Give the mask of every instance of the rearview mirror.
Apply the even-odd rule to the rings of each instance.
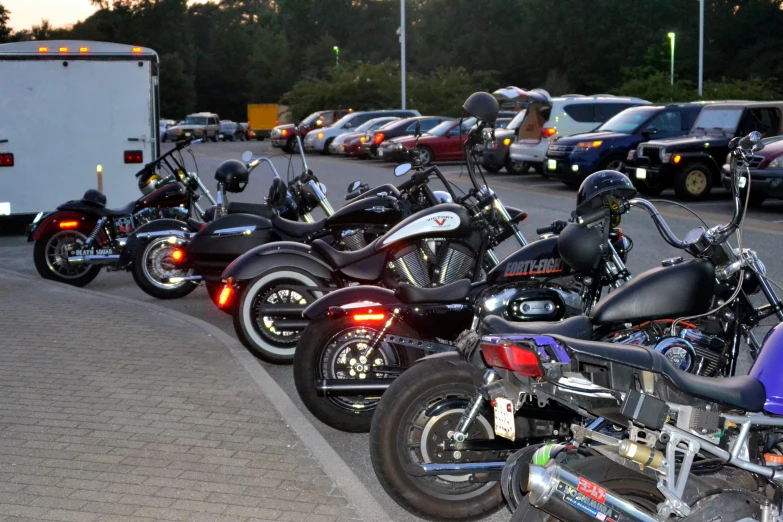
[[[356,191],[361,187],[362,183],[359,179],[349,184],[347,191],[349,193]]]
[[[253,158],[253,153],[250,151],[245,151],[242,155],[242,161],[246,164],[250,162]]]
[[[409,163],[406,163],[395,166],[394,173],[396,177],[400,177],[406,174],[412,169],[412,165]]]

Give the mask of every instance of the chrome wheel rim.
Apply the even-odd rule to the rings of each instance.
[[[142,265],[145,278],[155,286],[162,289],[171,290],[176,289],[186,284],[193,284],[187,281],[182,281],[175,283],[169,282],[169,279],[175,277],[183,277],[191,275],[193,271],[177,268],[176,263],[172,256],[173,252],[177,249],[176,245],[169,243],[167,239],[158,239],[151,242],[145,250]]]
[[[431,161],[431,155],[428,149],[424,149],[422,148],[423,149],[418,149],[419,151],[419,158],[422,165],[428,165]]]
[[[256,296],[252,305],[254,312],[255,320],[252,325],[258,334],[278,346],[295,344],[298,340],[300,331],[296,330],[288,330],[280,328],[275,324],[276,318],[273,316],[260,315],[260,307],[267,304],[280,305],[298,305],[303,309],[309,304],[309,300],[299,291],[289,288],[284,283]],[[298,284],[297,281],[292,284]]]
[[[75,279],[85,274],[91,267],[87,264],[72,264],[68,262],[68,253],[76,247],[85,245],[87,239],[85,235],[80,232],[72,230],[58,232],[52,235],[45,245],[45,257],[48,268],[59,277],[65,279]]]

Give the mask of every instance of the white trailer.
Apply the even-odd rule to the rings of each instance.
[[[111,43],[84,41],[31,41],[0,45],[0,214],[20,217],[54,209],[67,200],[79,199],[87,189],[100,187],[107,197],[107,207],[120,207],[140,196],[135,173],[159,154],[158,57],[152,49]]]

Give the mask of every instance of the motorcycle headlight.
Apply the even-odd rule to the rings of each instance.
[[[783,168],[783,156],[779,156],[771,161],[768,166],[768,168],[772,169]]]
[[[39,212],[35,217],[33,221],[33,224],[35,224],[39,222],[43,216],[44,214],[43,212]]]

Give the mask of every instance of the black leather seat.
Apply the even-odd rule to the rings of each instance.
[[[402,282],[395,291],[396,296],[404,303],[410,304],[427,303],[452,303],[464,300],[467,296],[471,287],[471,281],[468,279],[462,279],[444,286],[433,288],[428,288],[416,287]]]
[[[761,412],[766,400],[766,392],[762,383],[750,376],[740,376],[717,379],[694,375],[678,369],[662,354],[644,346],[625,345],[575,339],[564,338],[560,340],[575,352],[592,356],[663,375],[676,388],[685,393],[698,398],[751,412]]]
[[[378,240],[371,243],[362,249],[355,251],[337,251],[328,244],[320,239],[316,239],[311,244],[313,250],[322,255],[327,263],[335,269],[340,269],[368,258],[376,254],[375,246]]]
[[[310,235],[320,232],[324,229],[326,220],[325,218],[313,223],[308,223],[288,220],[275,215],[272,219],[272,223],[274,227],[284,234],[293,237],[300,238],[304,238]]]
[[[135,209],[137,201],[132,201],[124,207],[117,209],[105,209],[105,215],[111,217],[116,217],[128,215],[133,213]]]
[[[538,321],[534,322],[510,322],[498,316],[491,315],[484,318],[481,322],[478,329],[479,335],[494,334],[520,334],[543,335],[554,335],[572,338],[589,340],[592,336],[592,322],[588,316],[575,316],[561,321],[553,322]]]
[[[277,215],[277,210],[273,207],[267,204],[246,203],[240,202],[230,202],[227,207],[228,214],[236,214],[240,213],[256,215],[269,219],[271,219]]]
[[[132,201],[125,206],[119,209],[108,209],[91,201],[78,200],[67,202],[57,207],[58,210],[66,210],[80,212],[90,216],[101,217],[117,217],[132,214],[136,206],[137,201]]]

